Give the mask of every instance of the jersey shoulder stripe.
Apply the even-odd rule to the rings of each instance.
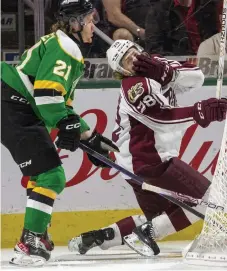
[[[59,29],[56,33],[57,39],[60,46],[65,53],[69,55],[73,58],[79,62],[84,63],[84,60],[81,52],[77,44],[69,37],[62,31],[60,30]]]

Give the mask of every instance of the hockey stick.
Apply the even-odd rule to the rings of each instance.
[[[198,205],[203,205],[212,209],[214,209],[218,211],[226,212],[227,214],[227,207],[224,207],[208,201],[204,201],[204,200],[191,197],[191,196],[179,193],[169,190],[161,188],[145,183],[143,183],[142,186],[143,189],[146,190],[150,191],[163,195],[169,196],[174,198],[180,201],[184,201],[192,203]]]
[[[105,157],[98,153],[82,143],[80,143],[79,148],[88,153],[94,157],[105,163],[111,167],[114,168],[124,174],[131,178],[136,184],[141,186],[143,185],[145,180],[143,178],[132,173]],[[184,203],[179,201],[173,197],[166,195],[158,194],[163,197],[182,208],[183,208],[200,218],[203,219],[204,219],[204,215],[191,207]]]
[[[114,41],[102,31],[94,25],[94,32],[103,40],[108,44],[111,45],[115,42]]]
[[[216,94],[216,98],[219,99],[220,99],[222,95],[223,79],[224,69],[226,50],[226,40],[227,16],[227,0],[223,0],[223,5],[222,20],[222,24],[221,22],[222,27],[220,41],[220,50],[219,57],[218,72],[217,83]]]

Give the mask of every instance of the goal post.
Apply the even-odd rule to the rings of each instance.
[[[183,255],[185,262],[198,265],[227,266],[227,213],[213,209],[208,206],[206,212],[202,230],[199,236],[183,251]],[[222,141],[218,160],[210,189],[208,202],[209,201],[222,206],[227,206],[227,120],[226,118]],[[226,52],[226,43],[227,11],[227,0],[223,0],[222,27],[220,45],[220,49],[218,73],[216,95],[219,100],[222,96],[222,90],[224,67],[224,63]]]
[[[216,98],[218,98],[220,99],[222,94],[223,80],[224,68],[226,52],[226,43],[227,25],[227,0],[223,0],[222,21],[221,19],[221,31],[219,47],[220,47],[219,54],[218,73],[217,79]]]
[[[185,262],[194,264],[203,265],[214,265],[227,266],[227,213],[220,211],[207,207],[204,221],[203,228],[200,235],[190,244],[190,246],[184,254]],[[209,201],[213,202],[216,204],[220,204],[223,206],[227,205],[227,119],[225,122],[224,133],[219,156],[213,180],[210,189],[209,197]]]

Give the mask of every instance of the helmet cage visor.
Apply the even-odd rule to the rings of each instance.
[[[90,10],[89,11],[79,15],[76,13],[72,13],[68,14],[64,12],[61,12],[62,17],[64,21],[69,22],[69,24],[71,24],[77,22],[78,22],[80,26],[84,26],[89,23],[87,22],[86,21],[86,16],[92,14],[93,16],[92,20],[93,24],[97,24],[100,20],[99,14],[98,13],[96,9],[95,8]]]
[[[114,61],[116,61],[114,65],[114,70],[120,73],[121,74],[128,76],[132,76],[132,73],[124,68],[123,65],[122,61],[125,56],[131,48],[135,48],[140,54],[144,49],[142,47],[137,44],[133,42],[128,41],[121,52],[119,52],[118,56],[119,58]],[[129,53],[129,57],[131,55],[132,53]]]

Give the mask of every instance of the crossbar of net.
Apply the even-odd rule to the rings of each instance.
[[[202,231],[200,235],[194,242],[190,250],[192,252],[201,253],[205,253],[223,255],[227,256],[227,215],[225,212],[207,207]],[[227,119],[225,122],[224,132],[220,152],[215,172],[212,183],[210,189],[209,197],[209,201],[214,203],[220,206],[227,206]]]

